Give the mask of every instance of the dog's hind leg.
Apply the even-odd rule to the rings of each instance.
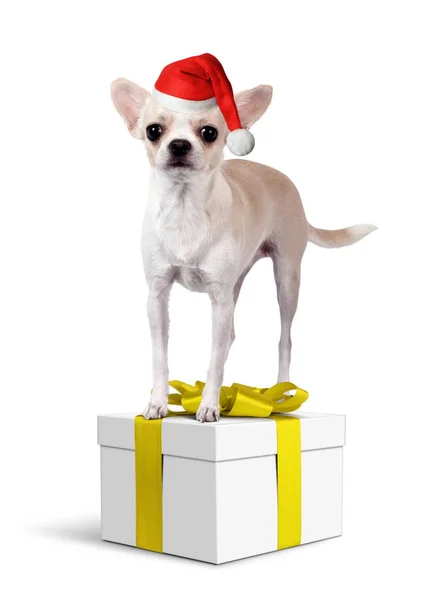
[[[277,296],[279,305],[281,322],[281,332],[279,344],[279,359],[278,382],[289,381],[289,373],[291,354],[291,328],[293,319],[297,308],[300,283],[301,260],[292,261],[276,253],[272,257],[274,269],[274,273],[277,290]]]
[[[238,300],[242,285],[247,275],[253,266],[259,259],[263,257],[262,253],[257,253],[252,260],[250,264],[246,269],[240,276],[235,285],[233,290],[234,308],[235,308]],[[234,314],[233,316],[231,334],[227,351],[227,358],[229,353],[229,352],[233,343],[235,339]]]

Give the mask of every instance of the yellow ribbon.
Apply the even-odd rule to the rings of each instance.
[[[300,422],[296,417],[279,414],[295,411],[308,399],[308,393],[288,381],[269,388],[257,388],[235,383],[231,387],[223,386],[220,392],[220,411],[223,416],[262,417],[269,417],[276,421],[277,443],[278,540],[277,545],[278,549],[299,545],[301,541],[301,449]],[[142,548],[159,552],[163,552],[162,539],[162,420],[146,420],[140,415],[135,418],[134,428],[135,434],[136,517],[136,546]],[[205,383],[198,381],[194,386],[180,381],[172,381],[168,384],[178,392],[169,394],[169,404],[182,407],[184,411],[175,412],[169,411],[167,416],[196,413],[201,401],[202,393]],[[294,395],[286,395],[291,391],[295,391]]]
[[[221,415],[235,417],[239,416],[246,417],[256,417],[263,418],[268,417],[273,413],[286,413],[298,410],[308,397],[308,392],[289,382],[281,382],[269,388],[256,388],[234,382],[231,387],[225,386],[221,387],[219,402]],[[178,393],[169,394],[169,405],[183,406],[185,413],[195,414],[200,404],[205,383],[198,380],[194,386],[177,380],[168,382]],[[293,391],[295,395],[286,394]]]
[[[300,421],[297,417],[278,415],[271,416],[276,421],[277,444],[277,494],[278,526],[277,549],[282,549],[299,545],[301,541],[301,436]]]
[[[162,420],[146,420],[141,415],[135,417],[135,475],[136,507],[136,546],[142,548],[162,553],[162,445]]]

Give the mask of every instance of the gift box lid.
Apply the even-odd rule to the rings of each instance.
[[[163,420],[162,429],[162,454],[216,462],[221,461],[277,454],[276,425],[272,419],[260,418],[247,418],[221,417],[220,422],[208,423],[199,423],[192,414],[188,416],[174,416]],[[343,446],[345,442],[345,415],[296,412],[289,415],[299,418],[301,423],[301,441],[302,451],[306,451]],[[98,445],[130,450],[134,450],[134,419],[138,413],[98,415]]]

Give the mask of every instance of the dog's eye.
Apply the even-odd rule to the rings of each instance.
[[[214,142],[217,138],[218,134],[218,132],[216,128],[211,126],[206,126],[202,128],[200,132],[201,136],[206,143],[210,143]]]
[[[162,134],[163,132],[162,127],[158,124],[152,124],[146,127],[146,134],[148,139],[153,142],[158,140]]]

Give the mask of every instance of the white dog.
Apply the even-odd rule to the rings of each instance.
[[[360,225],[333,231],[317,229],[307,222],[297,188],[285,175],[267,166],[244,160],[223,161],[223,150],[230,131],[221,106],[207,101],[190,112],[164,101],[166,95],[155,89],[153,95],[128,80],[118,79],[112,85],[112,98],[133,136],[144,141],[151,167],[151,178],[148,203],[143,227],[142,250],[145,272],[149,290],[148,309],[153,351],[153,389],[149,404],[143,413],[146,419],[161,418],[167,414],[168,396],[168,299],[173,282],[178,282],[189,290],[208,293],[212,304],[212,349],[205,389],[196,417],[200,422],[219,420],[219,393],[223,380],[224,366],[234,337],[233,314],[243,281],[255,262],[264,257],[272,257],[281,317],[278,381],[289,381],[291,345],[290,329],[297,307],[302,257],[308,240],[327,249],[352,244],[376,229],[374,225]],[[236,94],[234,98],[242,128],[248,129],[263,115],[271,101],[272,87],[261,85],[253,89]]]

